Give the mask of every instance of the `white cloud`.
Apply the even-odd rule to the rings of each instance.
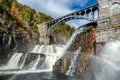
[[[78,5],[83,6],[87,3],[88,0],[75,0],[77,1],[71,0],[19,0],[17,1],[23,4],[25,4],[31,7],[37,11],[39,11],[47,14],[48,15],[53,16],[51,17],[57,18],[72,12],[75,10],[71,10],[70,7],[74,5]]]
[[[33,8],[37,11],[39,11],[51,16],[55,18],[57,18],[67,14],[71,12],[73,12],[73,10],[70,10],[68,6],[67,5],[69,1],[70,0],[18,0],[18,2],[22,2],[20,3],[25,4],[32,7]]]

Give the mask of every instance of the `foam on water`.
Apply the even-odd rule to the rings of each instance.
[[[51,72],[51,70],[49,69],[45,69],[47,70],[35,70],[23,71],[8,71],[0,72],[0,75],[4,75],[17,74],[22,74],[35,73],[47,72]]]

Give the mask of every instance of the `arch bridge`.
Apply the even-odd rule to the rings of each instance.
[[[96,19],[95,18],[95,12],[98,11],[98,4],[94,4],[96,5],[93,5],[83,9],[77,11],[66,15],[54,20],[50,21],[46,23],[48,28],[49,29],[53,29],[51,28],[55,27],[55,25],[59,23],[63,23],[74,19],[78,19],[87,20],[91,22],[95,22],[98,20]]]
[[[77,11],[66,15],[54,20],[50,21],[46,23],[43,23],[38,25],[38,29],[40,34],[39,39],[40,44],[49,44],[50,40],[49,36],[50,36],[52,30],[50,29],[54,29],[55,25],[59,23],[63,23],[71,20],[77,19],[88,20],[90,24],[91,23],[97,23],[97,19],[95,19],[95,12],[98,11],[98,4],[94,4],[96,5],[93,5],[83,9]],[[82,26],[78,28],[84,27],[85,26]]]

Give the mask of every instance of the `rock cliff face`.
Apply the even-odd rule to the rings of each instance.
[[[26,27],[21,27],[25,25],[23,25],[16,19],[12,17],[11,18],[8,16],[11,16],[6,13],[8,12],[2,12],[4,13],[0,13],[0,56],[1,54],[0,59],[1,59],[0,62],[5,63],[3,62],[8,60],[6,59],[9,59],[12,54],[12,53],[17,52],[25,53],[29,52],[36,43],[38,43],[38,33],[35,33],[33,30],[25,28]]]
[[[92,30],[86,33],[82,33],[78,35],[75,41],[71,47],[70,49],[71,51],[75,51],[79,46],[82,46],[82,51],[80,52],[84,53],[88,54],[86,53],[91,53],[91,51],[92,51],[95,40],[96,34],[95,36],[96,31],[94,30]],[[83,40],[83,38],[84,38],[84,39]],[[81,40],[82,40],[82,41],[81,42]]]
[[[89,33],[80,34],[78,35],[74,43],[73,42],[73,46],[69,49],[72,51],[74,51],[81,45],[82,46],[82,50],[80,51],[82,51],[77,58],[77,61],[75,71],[74,70],[73,75],[78,76],[82,76],[85,72],[87,68],[88,62],[87,60],[90,55],[94,55],[92,50],[94,45],[95,39],[95,32],[97,31],[93,30],[91,31],[87,32]],[[66,74],[67,69],[68,70],[71,63],[70,61],[73,57],[71,56],[74,54],[70,53],[67,53],[64,57],[58,60],[54,66],[54,72],[57,73]],[[83,41],[82,42],[81,44],[81,39],[82,40],[85,40]],[[85,39],[82,39],[83,38]]]

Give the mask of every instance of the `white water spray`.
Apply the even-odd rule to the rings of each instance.
[[[98,55],[99,56],[91,56],[88,61],[89,61],[89,65],[88,67],[89,71],[88,69],[88,74],[86,74],[85,79],[86,80],[120,80],[120,41],[113,41],[115,42],[110,42],[105,45],[102,50]]]
[[[71,58],[71,63],[68,70],[66,71],[66,75],[74,76],[74,72],[77,70],[75,70],[76,68],[77,60],[79,55],[81,51],[81,47],[79,47],[74,54],[72,60]]]

